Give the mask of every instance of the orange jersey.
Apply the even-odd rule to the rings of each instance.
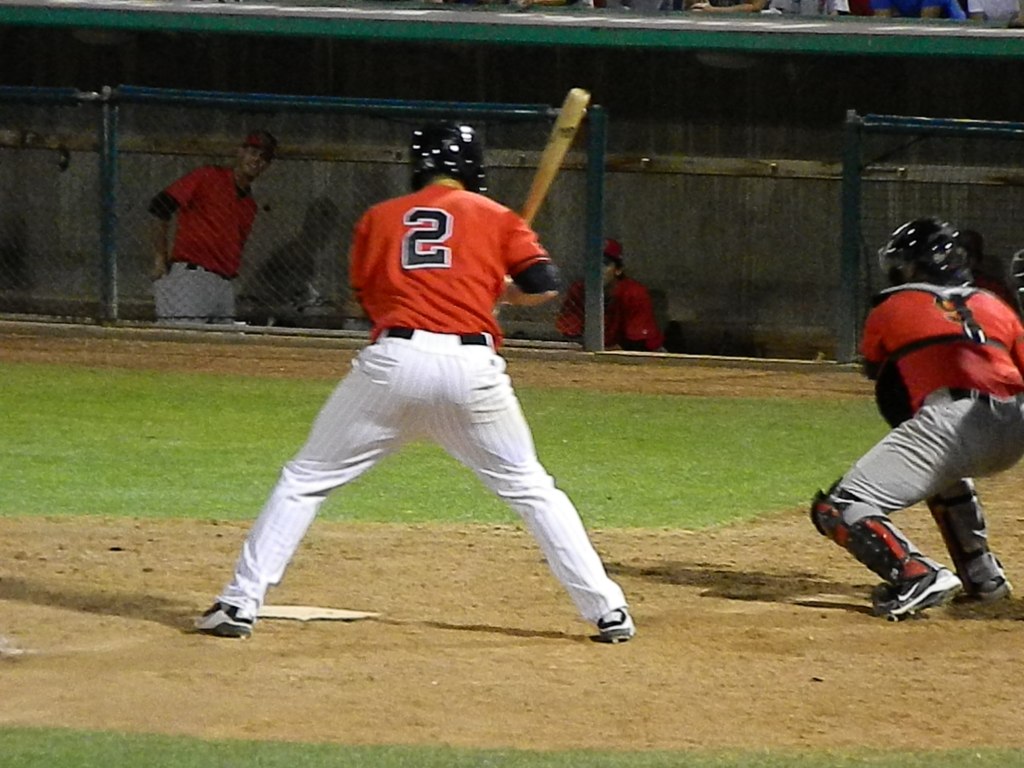
[[[1024,391],[1024,328],[1015,312],[993,294],[973,288],[949,288],[920,284],[911,284],[886,291],[866,320],[861,348],[866,362],[876,365],[894,366],[905,389],[912,412],[917,412],[927,394],[944,387],[979,390],[999,397],[1013,396]]]
[[[388,200],[371,207],[357,223],[349,257],[351,286],[373,325],[372,338],[376,338],[384,328],[399,327],[451,334],[490,333],[499,344],[502,336],[493,309],[504,288],[505,275],[515,276],[533,264],[550,260],[535,233],[516,212],[484,196],[437,182],[411,194]]]

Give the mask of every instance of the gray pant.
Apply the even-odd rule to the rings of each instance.
[[[886,515],[955,489],[962,482],[971,478],[996,474],[1013,466],[1024,456],[1024,395],[1006,400],[983,398],[953,399],[948,390],[942,389],[929,396],[917,414],[891,431],[853,466],[832,492],[834,498],[854,499],[843,511],[843,521],[849,526],[866,517]],[[979,507],[969,540],[960,543],[969,549],[985,545],[985,523]],[[919,548],[907,541],[909,552],[920,555]]]
[[[153,287],[157,320],[171,322],[223,323],[233,321],[235,314],[235,300],[234,289],[231,281],[216,274],[200,268],[191,268],[183,262],[174,262],[165,276],[155,281]]]
[[[947,390],[939,390],[927,398],[923,407],[914,417],[896,427],[860,459],[844,477],[838,487],[870,508],[870,513],[888,513],[905,508],[944,491],[962,479],[996,474],[1013,466],[1024,456],[1024,395],[1010,400],[984,399],[953,400]],[[860,505],[851,504],[851,511]]]

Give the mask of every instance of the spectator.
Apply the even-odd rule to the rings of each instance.
[[[1018,17],[1021,7],[1019,0],[966,0],[968,18],[972,20],[985,21],[1010,21]]]
[[[261,130],[249,134],[241,143],[233,166],[203,166],[178,179],[151,200],[148,211],[155,217],[153,278],[156,318],[163,321],[220,323],[233,321],[235,314],[235,296],[232,281],[237,277],[244,249],[257,212],[257,205],[251,194],[251,185],[266,169],[274,158],[278,141],[268,132]],[[168,243],[172,217],[178,216],[172,250]]]
[[[835,0],[770,0],[765,13],[795,15],[808,15],[812,16],[835,15]]]
[[[959,232],[958,241],[966,252],[967,264],[972,276],[974,285],[995,294],[1016,309],[1016,301],[1008,279],[1007,271],[1003,262],[999,257],[984,252],[984,237],[976,230],[964,229]]]
[[[870,0],[874,17],[934,18],[944,18],[961,21],[966,20],[966,14],[957,0]]]
[[[537,6],[546,7],[553,7],[572,6],[578,8],[584,8],[591,9],[595,7],[595,0],[509,0],[509,4],[517,10],[525,10],[531,7]],[[600,7],[604,7],[603,0],[601,0],[602,4]]]
[[[686,10],[701,13],[760,13],[768,7],[768,0],[697,0],[693,2],[687,2]]]
[[[835,0],[830,11],[830,15],[846,16],[850,15],[855,16],[872,16],[871,0]]]
[[[623,248],[617,240],[607,238],[604,245],[603,258],[604,262],[603,277],[605,312],[604,349],[620,349],[632,351],[660,351],[663,343],[663,337],[654,314],[652,301],[648,289],[643,285],[625,274],[623,259]],[[585,295],[583,281],[576,281],[570,286],[556,321],[556,328],[565,337],[575,339],[582,338],[585,321]]]

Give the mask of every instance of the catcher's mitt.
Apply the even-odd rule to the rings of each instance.
[[[879,369],[875,383],[875,399],[879,411],[890,427],[895,427],[908,419],[913,415],[909,393],[896,364],[890,360]]]

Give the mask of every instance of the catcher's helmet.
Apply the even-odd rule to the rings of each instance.
[[[445,122],[428,125],[413,131],[410,147],[411,176],[412,188],[419,191],[433,176],[444,175],[457,179],[471,192],[485,192],[486,182],[482,146],[473,128],[467,125]]]
[[[959,285],[970,281],[971,277],[967,264],[967,253],[959,239],[959,231],[949,223],[935,217],[913,219],[902,225],[893,232],[889,240],[878,252],[880,268],[887,274],[894,285],[904,282],[900,267],[913,264],[917,269],[917,277],[937,285]]]

